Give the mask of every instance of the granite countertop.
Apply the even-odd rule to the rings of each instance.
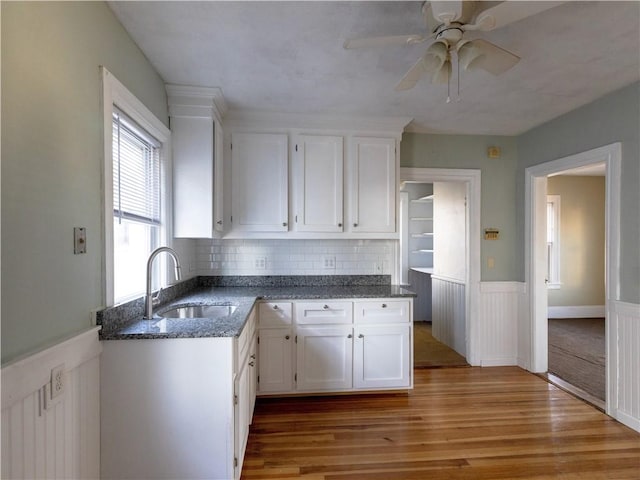
[[[292,286],[255,285],[245,286],[209,286],[210,281],[200,279],[179,287],[176,297],[162,303],[153,310],[158,312],[183,305],[203,305],[207,304],[226,305],[237,305],[236,310],[229,316],[216,319],[199,318],[187,319],[155,318],[148,320],[142,319],[143,303],[140,298],[128,305],[102,310],[98,315],[98,321],[103,327],[100,333],[100,340],[226,337],[239,336],[256,301],[263,300],[275,300],[373,298],[414,297],[414,293],[401,287],[389,284],[369,285],[358,284],[354,285],[335,284]]]

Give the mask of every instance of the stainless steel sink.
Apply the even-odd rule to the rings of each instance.
[[[186,319],[191,318],[215,318],[228,317],[237,309],[237,305],[188,305],[171,308],[164,311],[158,311],[157,316],[161,318],[182,318]]]

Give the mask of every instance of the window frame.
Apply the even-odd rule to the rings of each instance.
[[[560,281],[561,275],[560,267],[561,247],[561,200],[560,195],[553,195],[549,194],[545,203],[553,205],[554,223],[554,229],[553,248],[547,242],[547,262],[548,268],[547,289],[560,289],[563,283]],[[549,220],[547,217],[547,232],[548,230]]]
[[[104,239],[103,250],[104,254],[103,267],[103,287],[105,306],[113,306],[115,302],[114,295],[114,240],[113,179],[112,118],[115,106],[124,113],[160,143],[160,182],[162,194],[160,201],[161,216],[160,237],[159,241],[161,245],[171,246],[172,234],[172,220],[171,135],[170,130],[139,100],[116,78],[105,67],[101,66],[103,89],[103,143],[104,147],[103,170],[103,213]],[[168,282],[166,263],[166,259],[159,259],[160,268],[159,273],[160,283],[165,286]]]

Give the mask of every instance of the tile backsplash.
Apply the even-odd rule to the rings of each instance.
[[[198,275],[372,275],[377,274],[390,275],[396,241],[391,240],[214,240],[197,240],[195,248],[195,269]]]

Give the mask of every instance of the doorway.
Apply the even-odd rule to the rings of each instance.
[[[606,377],[605,306],[605,167],[604,162],[557,173],[547,177],[547,253],[548,339],[548,380],[602,409],[605,407]]]
[[[525,169],[525,258],[530,259],[526,263],[526,276],[530,286],[530,323],[529,328],[530,348],[527,368],[534,372],[543,373],[548,371],[548,291],[547,282],[548,262],[547,213],[547,176],[574,169],[591,167],[597,164],[605,164],[605,305],[619,298],[619,263],[620,187],[620,166],[621,158],[620,143],[603,147],[549,162]],[[617,358],[617,347],[615,325],[609,321],[610,313],[605,307],[606,375],[605,409],[612,416],[617,389],[616,366],[613,359]]]
[[[406,181],[401,184],[401,249],[406,263],[402,270],[403,281],[416,295],[413,304],[413,323],[414,367],[422,368],[468,366],[465,357],[464,315],[455,316],[437,309],[434,316],[432,306],[432,277],[434,273],[434,257],[438,256],[435,245],[440,244],[439,253],[440,273],[447,272],[452,279],[451,256],[456,261],[458,282],[464,282],[465,258],[466,254],[465,235],[466,225],[465,186],[463,182],[442,182],[430,183]],[[446,328],[453,324],[456,328]]]
[[[462,329],[461,348],[469,365],[479,365],[479,353],[477,349],[478,342],[476,338],[478,334],[477,329],[478,296],[477,289],[471,287],[479,285],[480,278],[480,170],[454,169],[407,168],[401,168],[400,181],[405,182],[432,184],[443,182],[451,182],[462,185],[466,200],[465,215],[464,251],[462,255],[463,271],[459,283],[457,303],[450,306],[462,320]],[[408,238],[401,238],[398,259],[396,276],[404,283],[408,283]],[[432,295],[432,307],[434,311],[438,309],[445,311],[449,306],[436,295]],[[408,208],[401,209],[401,218],[408,220]],[[445,278],[439,279],[435,274],[433,280],[449,281]],[[431,250],[425,246],[424,250]]]

